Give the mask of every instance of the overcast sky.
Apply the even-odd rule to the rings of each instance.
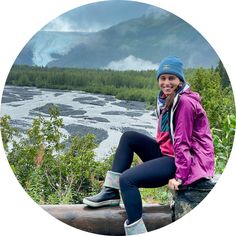
[[[99,2],[94,3],[85,5],[74,9],[58,17],[45,26],[42,30],[53,31],[70,31],[91,32],[95,32],[109,27],[120,22],[152,13],[156,13],[165,12],[165,11],[159,8],[147,4],[130,1],[116,0]]]

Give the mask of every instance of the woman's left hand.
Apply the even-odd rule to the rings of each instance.
[[[173,190],[179,190],[178,186],[180,185],[180,181],[179,183],[175,178],[171,179],[170,179],[168,183],[168,187]]]

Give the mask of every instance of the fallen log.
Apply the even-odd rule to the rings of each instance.
[[[78,229],[88,232],[105,235],[124,235],[124,227],[123,229],[124,222],[127,218],[126,214],[125,209],[119,206],[115,207],[103,207],[94,209],[86,206],[82,204],[76,205],[42,205],[41,207],[54,217],[63,222]],[[170,206],[166,206],[155,204],[149,204],[143,206],[143,219],[148,231],[151,231],[160,228],[169,224],[172,222],[172,211]]]

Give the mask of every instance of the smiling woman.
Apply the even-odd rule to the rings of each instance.
[[[185,77],[183,71],[183,66],[182,62],[179,58],[171,56],[169,57],[168,57],[160,63],[158,70],[157,75],[159,86],[162,91],[164,96],[166,97],[165,102],[165,108],[169,109],[169,108],[173,103],[176,93],[183,89],[183,85],[188,86],[185,81]]]
[[[178,87],[182,87],[182,83],[178,77],[174,75],[166,74],[164,74],[159,77],[159,87],[162,89],[163,93],[167,96],[172,94]]]
[[[161,61],[160,65],[157,71],[157,77],[161,90],[158,98],[159,104],[159,115],[157,125],[157,134],[155,139],[141,133],[130,131],[123,133],[116,151],[111,171],[108,170],[102,190],[96,195],[84,198],[83,203],[91,207],[95,207],[118,205],[120,201],[120,194],[121,194],[127,214],[127,219],[124,224],[124,227],[126,235],[140,234],[147,232],[145,224],[142,217],[142,201],[139,188],[158,188],[168,184],[169,188],[175,190],[179,190],[180,185],[188,186],[199,180],[206,181],[214,176],[214,148],[207,116],[200,102],[200,98],[198,94],[191,91],[185,80],[182,61],[178,58],[174,56],[169,56]],[[137,166],[132,167],[134,152],[138,155],[143,162]],[[166,101],[169,97],[168,106],[166,105]]]

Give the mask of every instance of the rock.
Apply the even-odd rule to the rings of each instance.
[[[96,97],[88,96],[84,97],[82,97],[74,98],[73,101],[79,101],[77,102],[86,101],[92,101],[90,100],[94,101],[92,100],[98,100]]]
[[[125,115],[123,116],[136,117],[141,116],[144,114],[140,112],[129,111],[125,112],[126,111],[106,111],[108,112],[103,112],[100,114],[105,115],[114,115],[121,116]]]
[[[28,87],[22,87],[6,86],[7,89],[4,89],[2,99],[2,103],[9,103],[22,101],[29,100],[33,99],[33,96],[36,95],[40,95],[42,94],[41,91],[30,91],[32,90]]]
[[[73,101],[77,101],[82,104],[86,104],[98,106],[105,106],[105,105],[107,102],[103,100],[100,100],[95,97],[92,97],[88,96],[86,97],[74,98]]]
[[[10,120],[10,125],[16,128],[18,128],[18,130],[25,131],[30,128],[30,125],[26,122],[22,120],[17,120],[18,119],[14,120]]]
[[[53,95],[56,97],[63,95],[63,93],[59,92],[58,92]]]
[[[83,115],[87,112],[83,110],[74,110],[72,106],[61,104],[48,103],[43,106],[39,107],[36,108],[31,110],[31,114],[33,114],[33,112],[41,112],[45,114],[49,114],[49,108],[52,107],[57,107],[59,111],[61,117],[62,116],[68,116]]]
[[[114,97],[116,96],[108,95],[99,94],[97,95],[100,99],[101,98],[108,102],[112,102],[118,100]]]
[[[180,187],[179,190],[174,192],[173,197],[173,206],[172,204],[173,212],[173,221],[177,220],[189,212],[194,208],[205,198],[215,185],[220,177],[221,176],[217,175],[210,179],[202,179],[192,184],[185,187],[185,186]]]
[[[98,122],[103,122],[107,123],[111,122],[107,119],[102,117],[87,117],[83,118],[85,119]]]
[[[142,110],[142,111],[146,109],[146,104],[144,102],[134,101],[127,101],[123,100],[119,102],[115,102],[111,104],[114,105],[115,105],[126,108],[128,110]]]
[[[72,124],[64,126],[64,129],[67,130],[68,133],[73,136],[78,135],[81,137],[82,137],[88,134],[93,134],[95,135],[95,139],[96,143],[100,143],[104,140],[108,138],[108,132],[106,130],[102,129],[95,128],[83,125]]]

